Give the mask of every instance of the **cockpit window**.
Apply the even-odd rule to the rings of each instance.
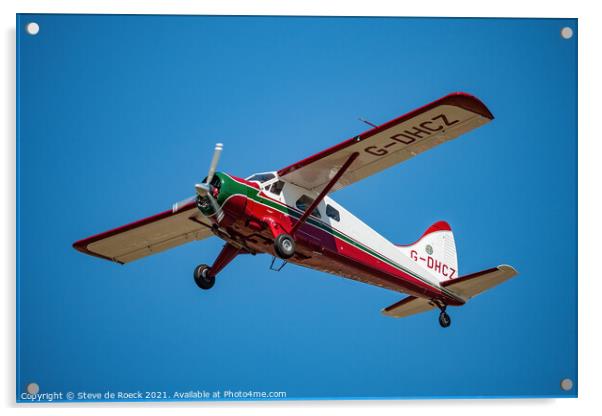
[[[270,185],[269,191],[276,195],[280,195],[281,192],[284,186],[284,182],[280,181],[278,181]]]
[[[296,202],[296,206],[299,210],[304,211],[306,211],[311,205],[314,201],[315,200],[305,195],[302,195]],[[317,208],[316,207],[310,215],[318,218],[321,218],[320,212],[319,212]]]
[[[270,180],[275,178],[275,175],[272,173],[258,173],[246,178],[249,181],[257,181],[255,182],[263,183]]]

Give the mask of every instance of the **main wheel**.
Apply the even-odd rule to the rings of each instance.
[[[205,264],[201,264],[196,267],[193,274],[194,280],[198,287],[205,290],[209,289],[214,286],[215,282],[215,276],[211,272],[211,270],[209,266]]]
[[[449,327],[451,323],[451,319],[449,315],[445,312],[442,311],[439,316],[439,323],[441,327],[445,328]]]
[[[295,252],[295,243],[293,239],[290,235],[286,234],[280,234],[275,240],[274,244],[274,248],[278,256],[283,259],[287,259],[293,256]]]

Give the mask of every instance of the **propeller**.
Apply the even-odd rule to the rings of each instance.
[[[223,143],[217,143],[215,147],[214,152],[208,172],[208,174],[204,182],[195,184],[195,189],[197,194],[201,197],[207,196],[213,208],[216,213],[220,210],[219,206],[217,202],[211,193],[211,182],[215,174],[221,153],[223,149]]]

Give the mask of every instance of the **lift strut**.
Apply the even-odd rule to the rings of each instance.
[[[332,188],[336,184],[340,178],[347,170],[353,162],[359,155],[359,152],[355,152],[349,156],[349,157],[343,165],[337,172],[327,185],[323,189],[317,198],[313,202],[310,207],[306,209],[304,213],[293,227],[291,231],[291,235],[294,236],[299,227],[306,221],[309,216],[316,208]]]

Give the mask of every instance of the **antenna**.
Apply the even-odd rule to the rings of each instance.
[[[363,122],[368,125],[369,125],[374,128],[375,128],[378,126],[365,119],[361,117],[358,117],[358,120]]]

